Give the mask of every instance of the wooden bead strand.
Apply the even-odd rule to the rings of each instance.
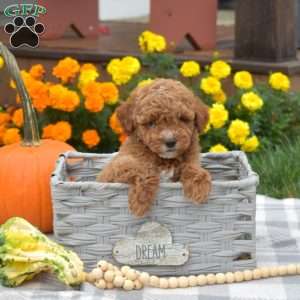
[[[86,274],[86,281],[93,284],[98,288],[103,289],[122,288],[128,291],[136,289],[137,290],[147,286],[164,289],[170,289],[191,287],[200,286],[220,284],[228,284],[274,277],[300,275],[300,264],[293,264],[268,267],[261,267],[250,270],[222,273],[215,274],[211,273],[206,275],[203,274],[197,275],[174,277],[160,277],[152,275],[146,272],[140,272],[128,266],[123,266],[120,268],[102,260],[97,263],[97,268],[93,269],[90,273]]]

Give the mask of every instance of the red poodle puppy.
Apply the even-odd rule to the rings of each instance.
[[[211,178],[209,173],[200,166],[198,134],[203,131],[208,121],[208,109],[193,93],[180,82],[169,79],[157,79],[143,87],[139,87],[134,90],[127,101],[121,104],[116,110],[117,116],[125,132],[129,137],[121,147],[119,152],[97,177],[98,181],[105,182],[119,182],[129,184],[129,208],[135,216],[143,216],[150,210],[160,183],[160,177],[161,173],[171,174],[171,181],[181,181],[185,196],[197,204],[205,202],[211,189]]]

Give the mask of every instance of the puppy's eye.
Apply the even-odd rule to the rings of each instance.
[[[156,125],[154,121],[152,121],[148,123],[147,126],[149,128],[155,128]]]

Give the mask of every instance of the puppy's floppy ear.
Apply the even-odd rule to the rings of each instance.
[[[116,110],[116,113],[117,117],[121,124],[126,134],[129,135],[134,131],[134,127],[132,115],[133,115],[133,104],[130,98],[128,100],[123,102]]]
[[[209,118],[209,111],[207,106],[197,97],[195,97],[194,102],[195,120],[195,126],[198,132],[201,133],[203,132],[208,122]]]

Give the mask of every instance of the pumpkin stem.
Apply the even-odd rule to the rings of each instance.
[[[31,102],[30,97],[20,74],[20,70],[14,56],[2,42],[0,42],[0,52],[5,62],[8,71],[16,84],[17,90],[20,96],[23,109],[24,125],[23,130],[24,128],[24,136],[22,144],[24,146],[38,146],[40,143],[39,131],[38,126],[36,114]]]

